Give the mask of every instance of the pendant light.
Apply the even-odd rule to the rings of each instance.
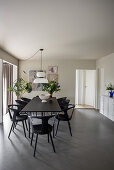
[[[36,74],[37,78],[36,76],[36,79],[34,79],[33,83],[48,83],[48,80],[46,79],[46,75],[45,71],[42,70],[42,53],[44,49],[40,49],[41,53],[41,70],[39,70]]]

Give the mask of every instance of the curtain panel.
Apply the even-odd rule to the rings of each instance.
[[[7,90],[9,88],[7,87],[13,86],[13,65],[7,63],[3,63],[3,114],[6,114],[8,111],[7,107],[8,105],[13,103],[13,92],[11,92]]]

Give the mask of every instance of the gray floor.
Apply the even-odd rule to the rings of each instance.
[[[11,136],[11,140],[8,140],[7,136],[9,131],[9,120],[6,115],[4,126],[0,125],[0,170],[114,170],[114,123],[103,116],[97,112],[93,110],[85,109],[75,111],[73,118],[71,122],[72,126],[73,137],[70,137],[67,125],[65,122],[61,122],[59,130],[58,135],[54,140],[55,145],[57,153],[53,153],[51,145],[47,143],[47,136],[40,136],[39,139],[37,149],[36,158],[33,157],[33,149],[30,145],[29,139],[24,137],[23,132],[22,126],[17,126],[18,130],[15,130],[16,134],[12,133]]]

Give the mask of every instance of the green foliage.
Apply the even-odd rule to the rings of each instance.
[[[113,83],[109,83],[106,87],[106,90],[108,90],[112,92],[114,89],[113,85],[111,84]]]
[[[20,95],[25,93],[26,92],[30,93],[32,90],[32,83],[31,82],[27,82],[25,81],[21,78],[20,78],[13,83],[14,84],[13,87],[8,87],[8,91],[11,91],[15,93],[17,95],[15,96],[20,96]]]
[[[46,84],[43,84],[43,91],[47,91],[50,95],[51,94],[55,92],[57,92],[61,90],[60,87],[60,85],[54,81],[50,81]]]

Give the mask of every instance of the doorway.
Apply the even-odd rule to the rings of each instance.
[[[76,87],[75,100],[76,108],[95,108],[95,99],[96,83],[96,70],[76,70]]]

